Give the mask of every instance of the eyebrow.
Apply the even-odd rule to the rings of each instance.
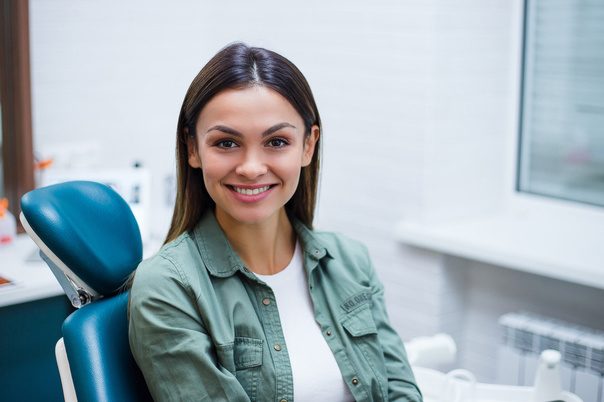
[[[274,125],[264,131],[261,135],[263,138],[272,134],[277,131],[281,130],[283,128],[288,127],[296,129],[294,125],[286,122],[282,122]],[[215,125],[207,130],[206,133],[216,130],[239,137],[243,137],[243,134],[236,130],[227,126],[221,125]]]

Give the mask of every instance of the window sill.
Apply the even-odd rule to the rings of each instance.
[[[570,208],[525,208],[490,216],[437,223],[399,222],[396,231],[396,238],[403,243],[448,254],[579,284],[604,289],[604,212],[577,213]]]

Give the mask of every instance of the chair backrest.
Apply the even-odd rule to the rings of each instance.
[[[58,184],[34,190],[23,196],[21,201],[22,213],[20,217],[28,233],[40,248],[41,254],[57,277],[75,306],[80,308],[70,315],[63,324],[63,335],[73,381],[78,401],[151,401],[144,379],[131,354],[128,341],[127,292],[119,292],[120,288],[142,259],[142,243],[137,223],[127,203],[108,186],[98,183],[81,181]]]

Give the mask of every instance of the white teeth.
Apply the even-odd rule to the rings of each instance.
[[[244,189],[236,187],[233,187],[235,191],[241,194],[248,195],[256,195],[266,191],[271,187],[268,185],[263,187],[254,189]]]

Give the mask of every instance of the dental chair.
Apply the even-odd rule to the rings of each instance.
[[[81,181],[73,181],[36,189],[22,196],[20,219],[26,231],[40,249],[40,255],[50,268],[63,288],[72,305],[77,308],[64,322],[62,328],[63,338],[57,342],[56,353],[64,395],[67,402],[104,401],[151,401],[145,381],[131,354],[128,341],[127,300],[129,292],[119,290],[142,259],[142,243],[138,225],[127,203],[111,188],[100,183]]]

